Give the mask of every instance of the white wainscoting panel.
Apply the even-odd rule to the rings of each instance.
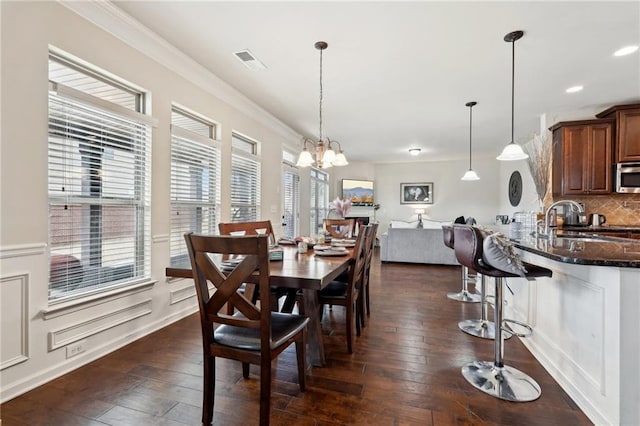
[[[195,286],[192,284],[183,288],[173,289],[170,290],[170,296],[169,305],[173,305],[193,297],[197,294],[196,293]]]
[[[65,346],[72,343],[125,323],[148,314],[152,313],[152,299],[149,298],[138,303],[119,309],[111,311],[97,317],[87,319],[86,321],[79,322],[63,328],[49,332],[48,350],[51,351]]]
[[[29,323],[28,294],[29,274],[25,274],[3,277],[0,280],[0,371],[4,369],[25,361],[29,359],[29,343],[28,339]]]

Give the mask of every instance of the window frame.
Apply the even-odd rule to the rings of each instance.
[[[261,157],[258,155],[259,151],[259,142],[233,130],[232,137],[231,158],[230,203],[230,222],[238,222],[257,221],[261,219]],[[248,180],[250,192],[248,194],[242,192],[247,190],[246,184]],[[247,151],[247,147],[252,148]]]
[[[49,215],[48,222],[48,253],[49,257],[48,304],[53,305],[138,284],[151,278],[151,247],[151,131],[157,123],[154,118],[143,113],[147,93],[139,90],[134,86],[113,79],[110,74],[65,57],[53,49],[49,54],[49,77],[62,79],[60,72],[94,83],[91,88],[99,87],[122,101],[128,94],[132,97],[130,101],[114,103],[107,97],[99,97],[54,80],[49,80],[48,108],[47,181]]]
[[[171,210],[170,233],[170,265],[181,265],[188,261],[188,254],[183,236],[185,232],[217,234],[220,220],[221,188],[221,169],[222,145],[220,141],[215,140],[219,127],[218,123],[173,103],[171,111],[171,189],[170,196]],[[199,125],[201,131],[196,130]]]
[[[327,172],[314,168],[310,168],[310,235],[313,236],[318,235],[323,233],[323,219],[327,217],[329,210],[329,175]],[[324,192],[324,195],[320,201],[318,194],[321,192],[321,188]]]
[[[301,183],[299,170],[295,165],[295,154],[283,149],[282,168],[282,235],[289,238],[293,238],[299,235],[300,229],[300,195]],[[288,188],[288,184],[287,175],[292,176],[292,188]],[[293,194],[293,199],[289,199],[289,194]],[[292,213],[287,213],[290,208]]]

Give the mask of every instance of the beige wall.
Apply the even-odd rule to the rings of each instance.
[[[468,160],[437,162],[415,162],[380,164],[375,165],[375,178],[376,202],[381,203],[377,216],[383,231],[387,228],[389,221],[394,220],[415,221],[417,216],[414,205],[400,204],[400,183],[433,182],[434,203],[421,206],[426,209],[425,218],[440,221],[451,221],[458,216],[474,216],[479,223],[489,224],[493,222],[495,215],[500,213],[499,204],[498,180],[499,176],[497,162],[494,158],[474,158],[474,169],[480,177],[480,181],[460,181],[461,177],[468,168]]]

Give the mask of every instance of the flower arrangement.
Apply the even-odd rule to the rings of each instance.
[[[330,201],[329,208],[335,212],[342,217],[346,217],[347,214],[352,205],[351,199],[343,199],[337,198],[331,202]]]
[[[550,177],[551,156],[552,146],[550,134],[545,135],[534,135],[533,139],[523,147],[530,157],[527,160],[540,203],[544,205],[546,197],[548,193]]]

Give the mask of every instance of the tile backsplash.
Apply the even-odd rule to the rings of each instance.
[[[610,194],[612,195],[590,196],[561,197],[567,199],[571,199],[583,203],[587,214],[595,213],[604,214],[607,219],[607,224],[614,225],[640,225],[640,194]]]

